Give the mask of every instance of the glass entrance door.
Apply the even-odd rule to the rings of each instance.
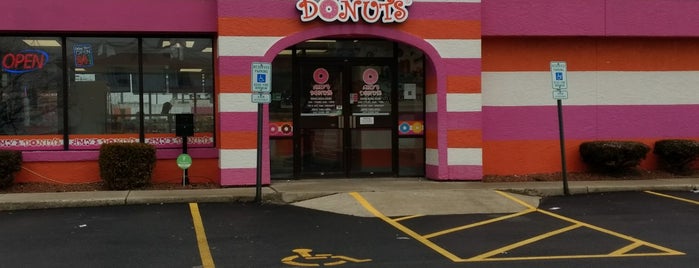
[[[373,61],[334,62],[318,61],[303,62],[299,64],[299,74],[298,107],[295,126],[297,130],[295,140],[296,170],[299,177],[391,176],[395,174],[394,151],[396,138],[393,129],[395,119],[393,113],[392,101],[394,80],[389,62]]]

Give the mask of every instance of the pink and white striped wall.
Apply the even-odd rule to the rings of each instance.
[[[618,139],[639,141],[651,146],[656,140],[670,138],[699,139],[699,129],[695,123],[699,118],[699,21],[695,16],[699,11],[699,1],[665,0],[642,1],[634,0],[582,0],[560,1],[534,0],[489,0],[483,2],[483,154],[485,175],[503,175],[560,172],[560,158],[556,103],[552,98],[549,62],[555,60],[568,61],[569,99],[563,101],[566,155],[569,171],[581,171],[586,168],[579,156],[578,145],[584,141]],[[652,152],[640,167],[648,169],[657,168]]]
[[[428,71],[426,136],[427,140],[426,169],[428,178],[443,180],[481,179],[482,175],[480,61],[481,52],[480,31],[480,0],[451,0],[447,1],[415,0],[409,8],[409,17],[405,23],[391,24],[300,22],[300,12],[295,9],[295,1],[262,0],[251,1],[219,0],[218,5],[219,59],[218,68],[220,136],[220,164],[222,185],[250,185],[255,183],[256,153],[256,143],[252,142],[256,136],[257,105],[250,103],[250,64],[257,61],[270,63],[280,51],[289,46],[310,39],[334,36],[378,37],[407,43],[424,51],[431,66]],[[263,165],[263,183],[269,183],[269,156],[268,131],[265,127],[262,134],[264,138],[262,151]],[[267,126],[267,109],[262,115]]]

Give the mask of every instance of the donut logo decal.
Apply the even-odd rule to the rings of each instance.
[[[291,122],[270,122],[269,125],[270,129],[269,136],[276,137],[288,137],[293,136],[293,123]]]
[[[368,85],[375,85],[379,78],[379,74],[378,71],[375,70],[377,69],[369,68],[363,72],[363,81]]]
[[[314,71],[313,76],[314,81],[318,84],[325,84],[328,82],[329,78],[329,72],[324,68],[319,68]]]

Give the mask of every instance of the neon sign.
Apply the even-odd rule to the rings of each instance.
[[[384,23],[390,23],[394,22],[399,23],[404,22],[408,16],[408,12],[407,7],[412,5],[412,0],[299,0],[296,5],[297,9],[301,12],[301,21],[308,22],[318,18],[326,22],[331,22],[336,21],[345,22],[349,21],[358,22],[360,18],[369,23],[375,23],[380,20]]]
[[[17,53],[9,53],[5,54],[2,58],[2,65],[3,71],[14,74],[20,74],[30,72],[37,70],[42,69],[49,60],[49,56],[47,52],[40,50],[23,50]]]

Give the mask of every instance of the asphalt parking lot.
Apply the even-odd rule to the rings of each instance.
[[[374,217],[358,217],[286,205],[262,205],[246,203],[205,203],[123,206],[10,211],[0,212],[1,262],[9,267],[321,267],[325,266],[358,267],[656,267],[693,267],[699,260],[699,238],[695,224],[699,218],[699,194],[691,192],[647,192],[605,193],[544,198],[537,209],[521,202],[522,210],[515,213],[386,216],[358,193],[347,193],[370,212]],[[520,203],[515,196],[500,191],[514,202]]]

